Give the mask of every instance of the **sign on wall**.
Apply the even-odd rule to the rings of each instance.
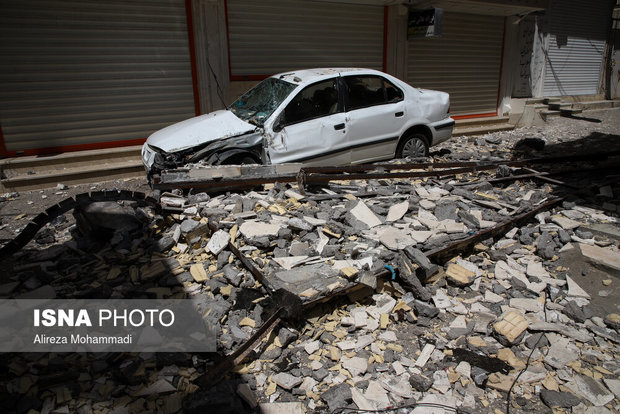
[[[439,8],[432,8],[434,9],[418,10],[409,10],[408,21],[407,38],[432,37],[438,37],[442,35],[443,13],[443,9]]]

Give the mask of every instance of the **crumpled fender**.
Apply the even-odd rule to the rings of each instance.
[[[257,159],[257,154],[253,152],[246,149],[232,149],[224,151],[215,153],[210,156],[206,159],[206,163],[210,165],[221,165],[233,157],[236,157],[242,155],[250,157],[256,161],[256,163],[261,164],[262,162],[259,156]]]

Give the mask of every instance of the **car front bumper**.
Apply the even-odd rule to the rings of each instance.
[[[148,173],[151,169],[154,163],[156,154],[156,151],[154,150],[145,142],[143,145],[141,152],[141,156],[142,162],[147,172]]]

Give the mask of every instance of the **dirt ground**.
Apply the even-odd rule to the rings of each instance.
[[[68,186],[60,184],[56,187],[17,193],[8,193],[0,195],[0,243],[5,243],[16,236],[29,220],[51,206],[69,197],[93,191],[122,189],[127,190],[144,192],[148,194],[151,190],[147,183],[145,178],[140,179],[129,179]],[[71,214],[67,214],[67,218],[72,219]]]
[[[602,317],[610,313],[618,313],[620,310],[620,303],[618,299],[620,296],[620,274],[592,265],[577,249],[561,254],[558,265],[568,268],[570,274],[574,279],[591,297],[591,304],[596,315]],[[606,281],[612,281],[607,287],[604,283]]]

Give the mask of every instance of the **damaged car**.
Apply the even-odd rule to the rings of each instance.
[[[324,68],[302,70],[274,75],[264,80],[237,99],[229,108],[189,119],[169,126],[152,134],[142,147],[142,159],[149,177],[165,169],[173,169],[189,163],[202,162],[211,165],[234,164],[274,164],[298,162],[310,165],[340,165],[365,163],[395,158],[428,156],[429,147],[450,138],[455,122],[449,115],[449,95],[444,92],[415,88],[392,76],[376,70],[351,68]]]

